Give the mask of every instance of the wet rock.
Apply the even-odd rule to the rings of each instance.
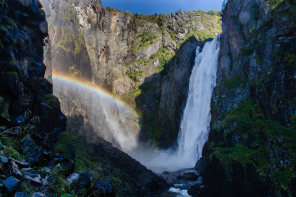
[[[46,173],[49,174],[51,172],[50,168],[46,167],[45,166],[42,170]]]
[[[40,174],[37,173],[32,170],[34,169],[28,168],[27,169],[23,169],[21,170],[24,178],[34,183],[38,184],[42,184],[41,179],[41,178]]]
[[[90,185],[92,181],[93,175],[91,173],[87,172],[80,172],[79,175],[79,177],[76,183],[76,187],[80,189],[83,188],[90,186]]]
[[[11,174],[15,176],[20,176],[21,178],[22,174],[21,171],[19,169],[18,165],[13,161],[11,161]]]
[[[46,196],[42,193],[40,192],[36,192],[34,193],[33,193],[32,197],[44,197]]]
[[[181,180],[183,177],[180,175],[179,174],[176,178],[177,180]]]
[[[77,173],[75,172],[71,174],[66,180],[70,185],[74,183],[78,180],[80,175]]]
[[[188,191],[188,194],[194,197],[199,197],[202,191],[203,185],[201,184],[196,184],[192,186],[191,187]]]
[[[41,181],[43,186],[49,185],[48,184],[48,183],[47,179],[42,179]]]
[[[32,164],[33,164],[39,161],[41,157],[42,152],[43,154],[42,147],[36,145],[35,143],[29,135],[28,135],[21,141],[22,143],[22,149],[24,154],[29,155],[28,162]]]
[[[16,197],[28,197],[28,195],[26,193],[22,192],[18,192],[13,196]]]
[[[3,134],[10,136],[19,136],[21,132],[19,127],[16,128],[4,131],[1,135],[5,135]]]
[[[203,170],[205,166],[205,162],[203,158],[200,158],[197,162],[195,166],[195,168],[199,174],[202,170]]]
[[[7,164],[9,160],[8,159],[7,157],[1,156],[0,155],[0,159],[3,164]]]
[[[19,183],[20,181],[16,178],[12,176],[8,177],[8,178],[4,180],[4,185],[9,192],[13,192],[16,191],[19,185]]]
[[[23,161],[19,161],[15,159],[11,158],[8,158],[13,161],[20,166],[24,167],[28,167],[29,165],[29,163]]]
[[[70,174],[74,172],[74,168],[75,168],[74,164],[69,161],[70,160],[65,159],[63,162],[62,166],[64,170],[65,170],[67,174]]]
[[[115,192],[114,194],[110,179],[104,179],[106,180],[97,182],[95,186],[94,185],[94,190],[92,191],[92,195],[94,196],[98,196],[98,197],[103,195],[107,195],[111,197],[111,196],[115,196]]]
[[[105,179],[104,181],[100,181],[96,183],[95,188],[101,190],[105,193],[112,193],[113,191],[111,183],[111,180],[109,179]]]
[[[198,175],[196,173],[192,172],[187,172],[189,173],[185,173],[184,172],[183,177],[184,180],[195,181],[198,179]]]

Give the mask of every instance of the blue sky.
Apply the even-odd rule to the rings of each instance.
[[[181,9],[181,10],[186,11],[193,10],[197,10],[201,9],[207,11],[212,9],[215,10],[221,10],[223,0],[102,0],[102,3],[104,7],[111,7],[126,11],[129,11],[133,13],[145,14],[160,13],[158,14],[163,13],[162,14],[174,12]]]

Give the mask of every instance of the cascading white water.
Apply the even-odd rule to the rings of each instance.
[[[149,168],[156,172],[173,171],[194,167],[197,160],[201,157],[202,149],[207,140],[209,132],[209,126],[211,118],[210,113],[210,105],[213,88],[216,86],[216,76],[220,46],[220,34],[214,40],[205,44],[201,52],[199,46],[196,50],[195,64],[190,78],[188,98],[181,123],[178,139],[178,146],[177,150],[160,150],[137,143],[137,133],[138,129],[135,123],[137,117],[123,106],[121,106],[113,99],[107,98],[100,94],[96,90],[88,88],[80,84],[58,78],[53,78],[54,86],[54,93],[58,96],[61,101],[63,111],[72,115],[76,113],[74,109],[82,109],[81,113],[88,119],[88,123],[93,126],[95,132],[106,140],[114,144]]]
[[[157,172],[168,171],[175,171],[188,168],[193,168],[196,162],[202,156],[202,149],[208,138],[210,121],[211,121],[210,106],[213,89],[216,84],[216,77],[220,47],[220,34],[213,41],[207,42],[201,53],[199,46],[196,50],[195,64],[190,78],[189,91],[188,97],[181,124],[178,139],[178,146],[177,150],[170,150],[164,151],[158,150],[150,151],[144,151],[144,153],[136,153],[134,157],[135,157],[149,168]]]
[[[210,121],[211,121],[210,107],[212,94],[213,90],[216,85],[216,76],[218,63],[218,59],[220,48],[220,35],[219,35],[211,42],[206,43],[201,53],[199,48],[197,48],[196,53],[195,65],[191,75],[189,89],[189,93],[186,106],[183,117],[181,122],[180,131],[178,142],[179,145],[177,154],[181,155],[188,164],[195,164],[197,158],[200,158],[202,155],[202,149],[208,138]]]

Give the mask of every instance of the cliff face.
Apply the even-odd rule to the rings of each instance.
[[[209,141],[203,150],[203,155],[206,159],[206,167],[204,171],[205,195],[217,196],[295,196],[295,152],[296,128],[295,122],[296,106],[295,102],[296,94],[295,90],[296,78],[296,36],[295,32],[296,10],[295,1],[252,1],[230,0],[227,4],[223,13],[221,49],[219,62],[217,86],[214,92],[212,100],[212,120]]]
[[[200,42],[221,32],[220,16],[210,15],[202,11],[184,12],[180,11],[169,15],[134,15],[130,13],[104,7],[97,1],[66,1],[42,0],[49,23],[49,32],[50,38],[45,57],[46,61],[51,62],[52,68],[57,71],[84,78],[105,88],[128,103],[133,108],[137,109],[141,117],[143,140],[151,139],[158,142],[160,146],[166,147],[172,144],[178,133],[180,118],[187,96],[187,90],[190,73],[193,64],[192,60],[196,46],[203,44]],[[197,38],[189,39],[192,35]],[[170,99],[172,102],[163,102]]]
[[[46,67],[43,63],[43,55],[44,37],[48,35],[47,30],[47,23],[45,19],[45,14],[41,9],[41,4],[36,1],[0,1],[1,15],[1,34],[0,38],[1,66],[0,70],[1,72],[0,83],[1,81],[0,94],[1,126],[9,127],[18,125],[33,124],[38,128],[40,137],[47,141],[54,142],[65,127],[65,116],[61,113],[58,100],[52,94],[52,86],[44,77]]]

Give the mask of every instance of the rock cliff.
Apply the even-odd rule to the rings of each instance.
[[[61,113],[58,100],[52,94],[52,86],[44,77],[46,67],[43,63],[43,49],[44,43],[43,39],[48,35],[47,30],[47,23],[45,19],[45,14],[41,9],[41,4],[36,1],[29,2],[23,1],[1,1],[1,38],[0,42],[1,58],[1,81],[0,94],[1,126],[12,126],[28,124],[34,124],[40,132],[40,137],[54,142],[61,132],[65,127],[65,116]]]
[[[167,15],[139,15],[121,11],[111,8],[104,8],[99,1],[92,0],[84,1],[66,1],[42,0],[49,23],[49,37],[45,59],[55,71],[84,78],[105,88],[128,103],[133,108],[138,110],[141,117],[143,140],[151,139],[160,146],[165,147],[172,145],[178,133],[180,118],[187,96],[187,86],[192,66],[192,59],[197,45],[202,45],[201,41],[214,36],[221,32],[221,17],[217,15],[211,15],[203,11],[178,12]],[[165,102],[168,98],[172,102]],[[175,74],[166,74],[173,71]],[[178,56],[174,61],[173,56]]]
[[[203,172],[204,178],[204,196],[295,196],[295,148],[296,132],[295,122],[296,106],[295,102],[296,94],[295,90],[296,78],[296,44],[295,24],[296,18],[296,8],[295,1],[253,1],[229,0],[223,12],[221,50],[219,60],[217,86],[212,97],[212,120],[209,141],[204,148],[203,155],[206,159],[206,166]]]

